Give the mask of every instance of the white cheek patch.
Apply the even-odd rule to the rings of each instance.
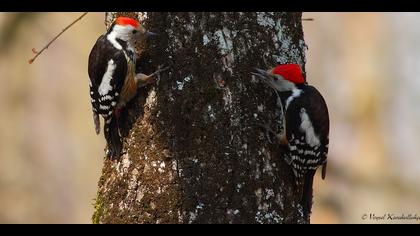
[[[134,27],[130,26],[125,26],[115,25],[113,28],[112,32],[107,35],[107,38],[108,40],[116,49],[121,50],[122,50],[122,45],[116,40],[119,39],[129,43],[133,41],[134,40],[132,32],[133,29],[134,31]]]
[[[320,141],[318,137],[315,133],[314,129],[309,117],[304,108],[302,108],[300,114],[301,119],[301,123],[300,127],[301,131],[305,133],[306,137],[306,143],[308,144],[312,147],[318,146],[320,145]]]
[[[283,78],[282,76],[276,75],[277,79],[278,80],[271,80],[272,83],[274,88],[280,92],[291,91],[296,89],[296,88],[295,84]]]
[[[98,89],[99,94],[102,96],[107,95],[112,89],[112,87],[110,83],[112,79],[113,74],[116,67],[116,66],[113,60],[111,59],[108,63],[107,71],[105,73],[103,77],[100,85]]]
[[[118,43],[116,39],[116,35],[115,32],[110,33],[107,37],[107,39],[113,46],[119,50],[123,49],[122,48],[121,44]]]

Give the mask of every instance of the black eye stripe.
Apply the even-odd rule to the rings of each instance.
[[[132,33],[135,34],[137,33],[137,30],[133,30]]]

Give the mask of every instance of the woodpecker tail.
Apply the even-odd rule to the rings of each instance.
[[[322,179],[324,180],[326,176],[327,168],[327,162],[325,162],[322,166]]]
[[[303,190],[301,202],[303,209],[304,216],[309,220],[309,217],[311,213],[312,204],[313,192],[313,181],[316,170],[310,170],[305,174],[304,181]]]
[[[100,120],[99,115],[95,112],[93,110],[93,118],[95,127],[95,131],[98,136],[100,132]]]
[[[104,131],[105,139],[106,139],[109,150],[108,156],[112,158],[117,158],[121,155],[122,149],[122,144],[121,139],[119,134],[119,130],[118,126],[117,119],[114,115],[105,119]]]

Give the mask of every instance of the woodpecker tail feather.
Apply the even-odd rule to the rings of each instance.
[[[309,220],[309,217],[311,213],[312,204],[313,192],[313,181],[316,170],[310,170],[305,174],[304,181],[303,190],[301,202],[303,209],[304,216]]]
[[[327,168],[327,162],[325,162],[322,166],[322,179],[324,180],[326,176]]]
[[[95,127],[95,131],[98,136],[100,132],[100,120],[99,115],[95,112],[93,112],[93,118]]]
[[[120,138],[118,125],[116,117],[112,116],[113,117],[110,117],[105,120],[104,131],[106,141],[109,149],[108,156],[114,159],[118,158],[121,154],[122,150],[122,145],[121,138]]]

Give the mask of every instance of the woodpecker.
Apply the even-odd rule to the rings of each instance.
[[[281,64],[269,70],[256,69],[252,74],[271,87],[276,93],[278,100],[278,104],[283,112],[280,118],[284,127],[280,133],[275,133],[278,143],[286,148],[286,152],[284,156],[285,160],[292,168],[295,179],[295,183],[301,194],[301,201],[305,216],[309,216],[312,203],[312,188],[314,175],[318,167],[322,165],[322,179],[325,179],[326,171],[328,147],[329,143],[329,117],[327,105],[321,93],[314,87],[306,83],[302,74],[301,66],[295,64]],[[269,130],[272,134],[275,131]]]
[[[90,80],[89,84],[94,123],[96,133],[100,134],[100,121],[99,114],[104,118],[104,135],[107,142],[108,150],[108,156],[115,158],[120,156],[122,149],[122,144],[119,132],[118,121],[122,108],[135,96],[138,88],[154,82],[157,74],[167,69],[167,68],[159,70],[149,75],[141,74],[143,73],[136,74],[136,65],[137,55],[135,51],[135,42],[143,37],[153,34],[145,29],[137,20],[127,17],[117,17],[106,33],[98,38],[89,55],[88,68],[88,72]]]

